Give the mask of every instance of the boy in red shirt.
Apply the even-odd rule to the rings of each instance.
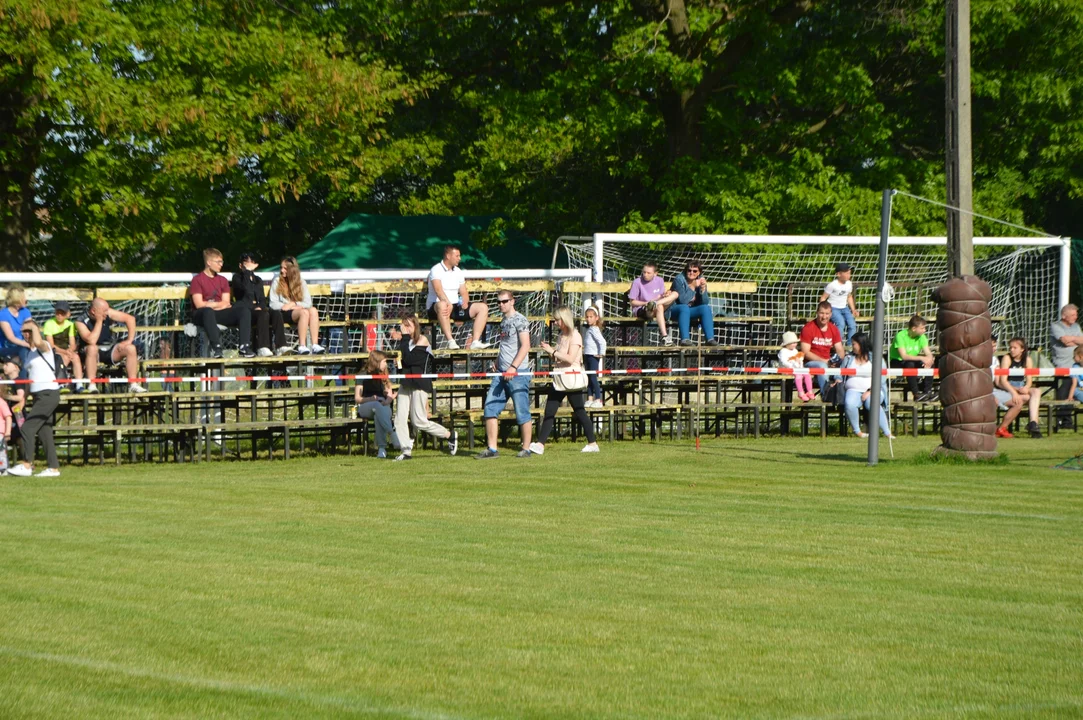
[[[222,267],[223,259],[221,252],[213,248],[203,250],[205,267],[202,272],[193,277],[190,287],[190,294],[193,307],[193,322],[204,329],[211,347],[211,357],[222,358],[222,349],[218,325],[238,327],[241,340],[239,351],[240,356],[248,358],[256,356],[249,344],[251,333],[251,308],[244,304],[232,306],[230,300],[230,284],[224,277],[218,274]]]

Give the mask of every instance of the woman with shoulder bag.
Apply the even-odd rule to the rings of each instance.
[[[553,358],[553,384],[549,391],[545,408],[545,413],[538,440],[529,446],[530,452],[540,455],[544,453],[544,445],[552,431],[557,410],[566,398],[573,409],[577,420],[583,428],[588,442],[581,452],[600,452],[596,442],[593,426],[585,410],[587,379],[583,366],[583,342],[581,334],[577,331],[571,310],[564,305],[556,309],[554,315],[560,337],[555,347],[545,342],[541,343],[541,348]]]

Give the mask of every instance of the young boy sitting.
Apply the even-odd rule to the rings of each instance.
[[[63,300],[54,304],[54,317],[46,321],[42,327],[42,335],[53,349],[55,355],[64,366],[71,368],[73,377],[77,380],[81,380],[83,376],[82,362],[78,353],[75,339],[76,335],[75,323],[71,321],[71,313],[69,304]],[[75,392],[80,392],[84,387],[77,382],[74,387]]]

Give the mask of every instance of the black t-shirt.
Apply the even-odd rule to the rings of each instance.
[[[383,380],[375,379],[362,380],[362,398],[369,398],[376,396],[382,398],[386,397],[386,389]]]
[[[100,348],[110,347],[115,344],[115,341],[111,325],[111,321],[107,316],[103,321],[97,342],[95,344]],[[95,326],[96,320],[90,317],[88,313],[84,313],[80,320],[86,327],[88,331],[93,332]]]
[[[416,346],[411,350],[409,337],[403,337],[400,343],[400,355],[403,374],[430,374],[432,370],[432,361],[433,357],[429,346]],[[431,395],[433,391],[433,383],[431,379],[404,379],[401,384],[403,390],[420,390]]]

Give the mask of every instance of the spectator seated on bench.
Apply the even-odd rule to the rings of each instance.
[[[264,289],[264,282],[253,272],[260,266],[252,252],[241,253],[238,270],[233,274],[230,286],[234,305],[248,305],[256,327],[256,335],[252,338],[242,338],[257,347],[257,356],[266,357],[273,355],[270,330],[274,330],[274,343],[279,355],[287,354],[290,345],[286,339],[282,311],[271,308]]]
[[[86,377],[91,380],[97,378],[100,365],[113,365],[123,362],[129,381],[128,392],[143,393],[147,390],[134,380],[138,377],[140,348],[135,337],[136,322],[133,316],[111,308],[106,300],[99,297],[92,302],[85,313],[75,324],[75,328],[84,345]],[[120,323],[126,325],[127,335],[122,341],[112,329],[112,323]],[[88,392],[97,392],[98,386],[92,383],[88,388]]]
[[[239,355],[248,358],[256,356],[249,343],[251,332],[251,307],[245,304],[231,305],[230,286],[223,276],[219,275],[223,262],[223,256],[217,249],[209,248],[203,251],[205,267],[203,271],[193,277],[190,287],[190,293],[193,307],[192,318],[194,324],[203,328],[210,344],[211,357],[219,358],[223,357],[219,325],[236,326],[240,333]]]
[[[701,263],[692,260],[686,266],[683,272],[675,277],[670,290],[678,295],[670,310],[670,314],[677,320],[681,345],[690,346],[695,344],[689,339],[692,320],[698,320],[703,331],[705,344],[709,346],[718,346],[714,336],[713,313],[710,303],[706,280],[703,276]]]
[[[634,316],[646,322],[653,320],[658,324],[662,345],[670,346],[674,344],[668,333],[666,320],[670,307],[677,301],[678,293],[674,290],[666,292],[664,280],[657,273],[657,263],[647,261],[642,268],[640,277],[634,280],[628,293],[628,297]]]
[[[444,248],[443,260],[431,268],[427,281],[428,291],[426,304],[429,320],[438,323],[447,340],[447,349],[455,350],[460,348],[452,334],[450,322],[465,322],[472,319],[473,325],[469,349],[474,350],[484,349],[490,346],[483,338],[488,321],[489,311],[488,306],[481,302],[470,303],[469,294],[462,271],[459,266],[461,259],[461,251],[457,246],[449,245]]]
[[[300,269],[295,257],[289,256],[282,259],[279,274],[271,280],[269,304],[272,310],[281,312],[284,318],[296,324],[298,335],[297,354],[322,354],[326,350],[318,343],[319,329],[319,314],[313,304],[309,290],[301,275]],[[310,336],[312,344],[307,344]]]

